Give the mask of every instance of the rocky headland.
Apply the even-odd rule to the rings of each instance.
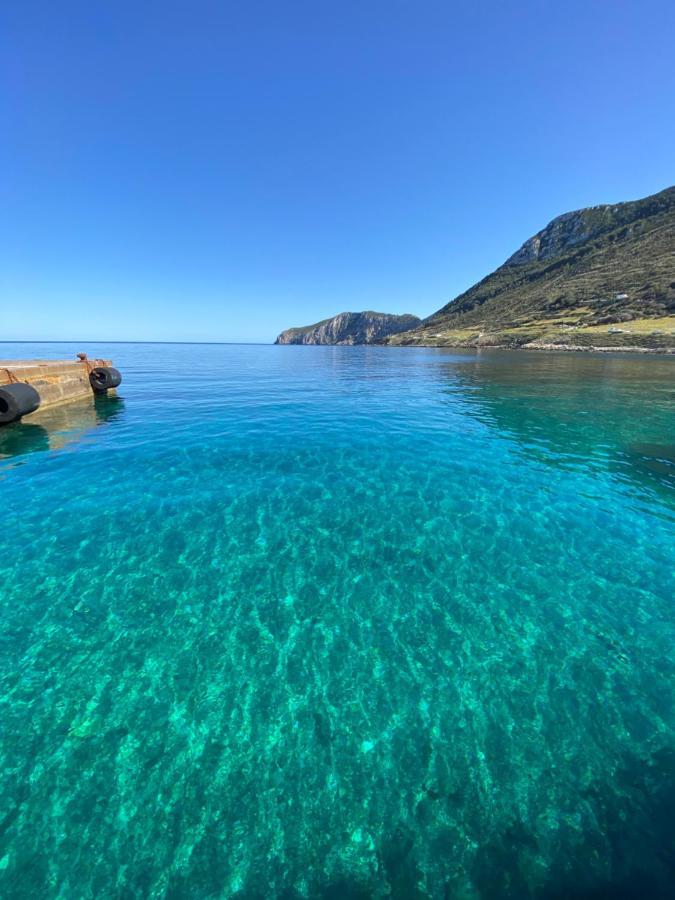
[[[395,315],[370,311],[362,312],[344,312],[333,317],[308,326],[286,329],[277,338],[275,344],[347,345],[366,344],[378,342],[391,335],[411,330],[421,324],[421,319],[412,315]]]

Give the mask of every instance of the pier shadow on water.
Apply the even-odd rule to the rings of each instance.
[[[124,409],[124,400],[117,396],[92,396],[92,398],[65,404],[44,410],[39,410],[26,419],[0,428],[0,466],[8,460],[12,460],[14,465],[22,457],[34,453],[60,450],[78,442],[91,430],[119,418]]]

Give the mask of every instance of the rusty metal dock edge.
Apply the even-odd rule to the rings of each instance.
[[[38,391],[41,401],[40,410],[72,401],[94,396],[89,377],[90,366],[112,366],[112,361],[97,359],[95,360],[56,361],[42,360],[0,360],[0,386],[18,382],[30,384]],[[108,392],[114,396],[116,390],[112,389]]]

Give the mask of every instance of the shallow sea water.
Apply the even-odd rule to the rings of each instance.
[[[119,398],[73,405],[0,431],[0,896],[15,898],[453,898],[673,897],[675,886],[675,358],[371,348],[149,345],[0,345],[0,357],[71,357],[78,349],[112,357],[125,376]]]

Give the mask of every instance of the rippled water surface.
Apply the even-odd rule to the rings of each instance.
[[[0,345],[0,357],[71,357],[77,349],[113,357],[125,378],[119,396],[42,414],[0,431],[0,896],[14,898],[407,898],[672,897],[675,884],[675,358],[451,352],[413,349],[147,345]]]

